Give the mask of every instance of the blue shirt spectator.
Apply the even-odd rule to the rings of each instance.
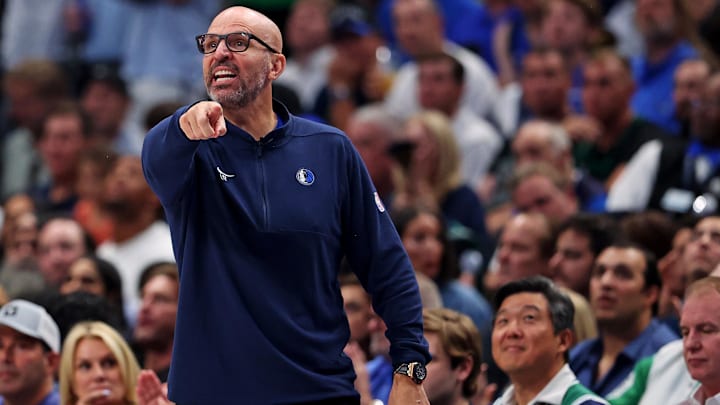
[[[380,400],[384,404],[388,403],[389,394],[392,386],[394,369],[389,359],[385,356],[380,355],[369,361],[366,366],[370,381],[370,391],[374,400]]]
[[[440,10],[445,22],[445,34],[447,39],[453,42],[458,42],[462,37],[462,31],[466,29],[463,25],[462,21],[469,16],[475,14],[481,6],[477,1],[471,0],[444,0],[435,2]],[[381,0],[375,10],[375,21],[379,31],[393,50],[397,50],[401,55],[398,56],[396,62],[400,64],[409,60],[409,56],[404,54],[397,46],[392,17],[392,7],[396,0]]]
[[[625,347],[617,357],[614,364],[604,376],[597,378],[596,371],[603,352],[603,347],[601,337],[590,339],[580,343],[570,351],[570,365],[580,382],[594,392],[602,396],[606,396],[615,388],[629,375],[637,361],[645,357],[652,355],[664,345],[678,338],[670,328],[656,320],[652,320],[643,332]]]
[[[675,107],[672,95],[674,83],[673,77],[675,70],[684,60],[698,58],[698,52],[689,42],[684,41],[677,44],[664,60],[657,63],[652,64],[643,56],[638,56],[632,59],[632,70],[637,89],[631,101],[631,106],[636,115],[656,124],[671,133],[676,134],[680,133],[680,124],[675,117]]]
[[[456,37],[455,42],[477,53],[486,61],[493,71],[497,73],[497,65],[493,48],[493,40],[496,28],[502,23],[506,23],[512,25],[512,31],[509,51],[516,69],[520,67],[523,57],[530,47],[529,41],[526,35],[524,27],[525,22],[522,13],[515,7],[511,6],[494,15],[485,5],[475,9],[469,9],[468,14],[459,19],[452,27]]]

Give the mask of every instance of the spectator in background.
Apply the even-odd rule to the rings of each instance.
[[[566,122],[566,127],[574,142],[573,154],[576,166],[588,172],[591,176],[600,181],[609,189],[614,181],[620,174],[634,153],[647,141],[668,136],[666,132],[644,119],[631,108],[631,100],[636,90],[630,66],[625,59],[613,50],[605,49],[593,54],[584,66],[583,103],[587,115],[583,118],[587,125],[576,125],[583,120]]]
[[[511,146],[516,168],[528,163],[537,162],[546,162],[553,166],[557,171],[571,182],[580,207],[584,211],[600,212],[604,210],[605,192],[602,184],[583,171],[575,167],[571,149],[572,143],[566,130],[559,124],[543,120],[531,120],[521,126]]]
[[[135,390],[139,373],[139,367],[131,350],[121,335],[110,326],[102,322],[94,321],[77,323],[70,331],[64,342],[59,373],[59,389],[63,405],[105,402],[110,403],[137,403],[137,396]]]
[[[64,2],[65,39],[69,49],[69,65],[76,70],[75,74],[81,76],[75,78],[81,85],[88,68],[92,69],[92,65],[101,64],[116,67],[121,65],[124,50],[122,46],[118,46],[127,36],[129,11],[132,1],[124,0],[84,0]]]
[[[673,327],[676,332],[680,334],[678,322],[681,300],[686,286],[683,262],[682,258],[684,251],[692,236],[693,226],[692,221],[673,221],[675,232],[673,236],[671,249],[658,261],[658,268],[662,281],[662,286],[658,302],[658,319]]]
[[[717,236],[720,232],[720,216],[714,215],[701,219],[693,228],[689,238],[682,252],[681,261],[683,269],[683,278],[686,283],[683,289],[692,282],[701,278],[708,276],[720,262],[720,241]]]
[[[379,195],[386,207],[391,207],[396,185],[398,170],[398,163],[393,156],[392,152],[408,152],[399,150],[400,144],[396,143],[399,139],[402,123],[386,111],[381,104],[376,103],[361,107],[355,111],[349,119],[346,131],[347,135],[359,153],[366,167]]]
[[[484,208],[478,197],[472,189],[462,182],[460,167],[460,153],[448,118],[442,113],[435,111],[425,111],[414,116],[405,123],[401,139],[410,144],[411,153],[408,164],[404,167],[402,181],[397,186],[391,210],[407,206],[422,205],[440,212],[448,222],[458,224],[470,230],[478,242],[478,249],[487,257],[491,249],[489,236],[485,227]]]
[[[691,116],[693,105],[699,101],[701,96],[704,84],[710,76],[711,72],[711,67],[707,61],[700,59],[689,59],[679,64],[674,73],[674,84],[672,96],[675,107],[675,117],[681,126],[678,135],[686,139],[691,136]]]
[[[471,22],[467,24],[462,23],[471,15],[475,15],[477,11],[483,5],[473,0],[444,0],[442,1],[435,1],[438,12],[444,20],[452,23],[444,24],[443,29],[448,40],[459,43],[467,34],[468,26]],[[398,36],[396,32],[393,11],[395,0],[359,0],[360,3],[364,3],[368,5],[367,7],[374,7],[375,11],[374,19],[379,26],[379,30],[391,46],[394,55],[395,63],[403,63],[413,56],[408,55],[399,43]],[[472,29],[477,29],[477,25],[471,25]],[[477,50],[473,48],[474,53]]]
[[[570,71],[560,50],[543,47],[538,47],[529,51],[522,59],[520,75],[517,83],[512,83],[504,88],[496,106],[498,126],[505,137],[509,139],[513,138],[521,125],[531,119],[539,119],[557,123],[562,122],[570,112],[568,101],[569,93],[572,82]]]
[[[553,281],[558,285],[573,290],[589,300],[589,286],[595,259],[617,236],[621,230],[612,219],[605,216],[579,213],[570,217],[557,228],[555,242],[555,252],[549,262]]]
[[[390,342],[386,335],[387,327],[383,320],[373,311],[368,321],[367,328],[370,336],[369,349],[370,359],[362,370],[358,370],[355,356],[353,360],[357,375],[355,386],[361,394],[361,404],[365,404],[366,399],[380,400],[383,404],[388,404],[388,397],[392,386],[394,369],[390,356]],[[417,279],[422,301],[423,310],[433,310],[442,308],[442,301],[436,285],[432,280],[416,272]],[[364,387],[369,386],[369,394]],[[366,377],[367,381],[361,381]]]
[[[119,272],[115,266],[108,262],[93,255],[84,255],[73,262],[68,271],[67,277],[63,280],[59,287],[59,292],[64,295],[70,294],[77,291],[83,291],[105,298],[107,302],[120,324],[117,330],[125,332],[127,325],[123,312],[123,302],[122,283]]]
[[[344,309],[348,320],[348,324],[350,332],[350,342],[355,342],[364,355],[362,359],[365,362],[373,357],[369,350],[370,340],[370,333],[368,328],[368,324],[371,317],[375,316],[372,307],[371,297],[366,291],[355,274],[348,270],[339,275],[339,283],[343,301]]]
[[[541,276],[546,277],[551,274],[549,261],[553,253],[553,235],[551,226],[546,217],[537,213],[522,213],[511,218],[501,233],[494,262],[485,277],[485,288],[490,294],[494,294],[505,284],[533,276]],[[597,336],[595,321],[586,299],[578,293],[568,289],[563,289],[573,303],[575,309],[572,345],[583,340]]]
[[[720,341],[716,332],[720,329],[720,278],[710,277],[697,281],[689,286],[686,294],[680,322],[683,339],[683,356],[691,377],[701,383],[691,394],[690,398],[683,402],[682,405],[709,404],[720,401],[720,364],[717,360],[720,356]]]
[[[176,102],[162,102],[151,106],[144,118],[143,122],[143,126],[144,130],[148,131],[159,123],[168,116],[171,115],[183,105]]]
[[[0,232],[0,244],[2,247],[2,263],[0,269],[28,266],[32,266],[36,255],[38,231],[38,219],[35,213],[35,208],[34,201],[26,194],[15,194],[7,199],[2,206],[2,228]]]
[[[132,102],[129,118],[133,125],[141,126],[143,118],[150,107],[161,102],[190,102],[205,96],[200,68],[201,58],[194,47],[193,38],[207,28],[207,24],[221,7],[220,0],[149,1],[125,1],[127,17],[125,30],[126,36],[121,44],[121,75],[127,83]]]
[[[632,242],[637,244],[652,253],[655,258],[663,258],[672,248],[673,238],[676,231],[676,227],[672,218],[665,213],[655,210],[649,210],[638,213],[632,213],[625,216],[619,222],[623,234]]]
[[[717,267],[708,277],[694,281],[683,295],[689,303],[683,309],[682,319],[684,324],[682,332],[683,339],[676,340],[665,345],[654,355],[641,360],[635,367],[634,371],[617,390],[607,396],[613,405],[653,405],[659,403],[690,405],[712,404],[712,400],[708,402],[702,400],[701,396],[708,393],[700,386],[704,382],[695,380],[694,378],[705,380],[718,374],[711,371],[717,366],[712,353],[714,348],[712,340],[716,338],[715,332],[717,315],[717,289],[719,282],[720,271]],[[686,354],[694,358],[693,365],[686,363]],[[690,367],[694,371],[691,376]],[[701,331],[696,330],[700,327]]]
[[[58,102],[69,96],[68,80],[59,66],[52,62],[43,60],[29,60],[5,72],[3,79],[3,88],[9,103],[8,115],[10,122],[6,122],[6,132],[2,138],[2,153],[0,160],[2,178],[0,198],[4,198],[19,192],[26,192],[47,180],[48,175],[35,148],[35,144],[42,132],[45,118]]]
[[[330,44],[331,35],[329,15],[333,7],[333,0],[297,0],[291,7],[285,27],[285,32],[288,57],[285,70],[275,83],[286,85],[297,94],[303,111],[308,112],[312,111],[320,90],[327,84],[327,69],[336,52]]]
[[[129,332],[122,311],[118,311],[104,296],[97,295],[84,291],[79,290],[68,294],[53,294],[48,301],[48,310],[57,323],[60,330],[61,337],[64,339],[72,328],[79,322],[90,321],[100,321],[106,323],[125,335]]]
[[[357,107],[368,103],[382,101],[389,86],[390,72],[386,72],[380,64],[377,55],[384,47],[382,38],[374,32],[363,9],[353,5],[339,5],[331,12],[330,19],[331,38],[335,53],[327,67],[327,84],[319,92],[313,112],[317,116],[342,130],[346,128],[348,118]]]
[[[111,67],[103,65],[93,66],[90,77],[84,86],[81,97],[81,105],[91,122],[91,134],[94,142],[111,149],[116,153],[121,155],[128,154],[139,155],[142,147],[144,132],[141,126],[128,120],[128,115],[131,105],[131,100],[124,80]]]
[[[146,266],[159,261],[175,262],[168,225],[160,217],[160,202],[148,185],[143,174],[140,158],[136,156],[124,156],[119,158],[108,175],[104,185],[103,207],[114,222],[113,236],[97,248],[97,255],[118,267],[123,284],[125,314],[131,325],[134,325],[140,303],[137,287],[141,272]]]
[[[65,49],[65,37],[63,33],[63,12],[64,2],[58,2],[50,4],[42,0],[6,0],[3,5],[2,34],[2,70],[14,69],[28,60],[52,60],[59,63],[64,57]]]
[[[61,405],[60,397],[54,383],[54,378],[60,362],[60,353],[61,341],[59,329],[54,320],[43,307],[25,300],[12,300],[0,308],[0,363],[3,369],[3,377],[0,381],[0,402],[6,405]]]
[[[531,278],[511,282],[500,289],[495,299],[497,311],[492,332],[492,349],[493,357],[498,365],[509,377],[512,384],[494,404],[501,405],[540,403],[590,405],[608,404],[579,382],[567,363],[568,352],[573,343],[573,326],[574,310],[572,301],[564,294],[556,289],[550,280],[543,277],[536,276]]]
[[[80,156],[90,145],[90,124],[89,117],[81,110],[80,106],[71,101],[60,103],[45,117],[42,132],[38,140],[38,148],[44,164],[48,169],[50,176],[50,182],[33,190],[32,195],[36,203],[37,214],[42,218],[54,215],[71,215],[78,199],[76,189],[78,174],[78,164]]]
[[[571,110],[575,112],[583,111],[582,89],[583,85],[583,77],[582,70],[589,53],[596,47],[601,35],[602,16],[599,4],[596,0],[548,0],[545,5],[545,12],[542,22],[542,37],[545,45],[558,50],[562,55],[571,75],[571,85],[568,96],[568,100]]]
[[[643,39],[639,31],[635,22],[636,0],[611,0],[610,2],[605,1],[607,8],[604,9],[604,25],[617,42],[616,48],[620,54],[627,58],[644,53],[644,48]]]
[[[515,71],[519,66],[524,55],[528,50],[530,45],[526,35],[523,15],[519,8],[511,0],[485,0],[481,7],[472,8],[459,19],[453,21],[457,34],[456,38],[457,43],[476,53],[485,60],[498,77],[502,85],[515,80]],[[502,49],[497,48],[502,44]]]
[[[645,53],[634,57],[632,61],[632,73],[638,88],[632,98],[632,110],[639,116],[660,126],[669,133],[676,134],[680,133],[680,126],[675,117],[675,109],[672,96],[673,86],[673,76],[677,67],[685,60],[698,58],[702,53],[705,58],[703,47],[697,39],[697,35],[683,0],[636,0],[635,21],[644,41]]]
[[[70,267],[78,258],[93,251],[94,247],[91,241],[80,225],[71,218],[63,217],[55,217],[50,219],[41,226],[38,238],[38,259],[39,271],[48,287],[56,290],[67,277]]]
[[[663,345],[677,338],[670,328],[654,319],[661,281],[658,273],[654,256],[646,250],[636,245],[623,242],[615,242],[600,253],[596,260],[590,283],[590,298],[591,306],[597,322],[600,336],[580,343],[570,352],[570,365],[581,383],[587,386],[600,395],[608,395],[628,376],[637,362],[644,357],[654,354]]]
[[[512,196],[512,203],[516,212],[533,213],[541,213],[554,226],[578,212],[578,202],[571,182],[553,167],[543,161],[519,166],[515,173],[511,182]]]
[[[111,150],[100,147],[90,147],[82,152],[78,159],[75,192],[78,198],[73,211],[73,218],[78,221],[92,238],[96,245],[99,245],[111,237],[113,231],[114,223],[107,213],[101,208],[104,189],[105,179],[118,158]]]
[[[429,344],[429,349],[434,361],[428,364],[429,371],[426,383],[426,389],[431,405],[457,405],[468,404],[470,399],[480,392],[485,390],[487,386],[479,386],[483,377],[482,336],[470,318],[453,310],[443,309],[425,310],[423,314],[424,328],[424,335]]]
[[[444,22],[437,4],[432,0],[398,0],[393,3],[392,13],[395,31],[400,48],[410,56],[412,61],[406,62],[399,68],[385,102],[390,112],[402,118],[406,118],[416,113],[420,107],[417,97],[417,60],[423,56],[444,53],[451,55],[463,65],[468,85],[463,91],[461,106],[467,107],[479,117],[492,118],[493,108],[498,92],[496,79],[487,64],[471,52],[447,40],[444,33]]]
[[[459,272],[458,259],[447,238],[447,228],[440,215],[431,210],[417,207],[407,207],[393,212],[393,221],[415,270],[433,280],[439,288],[444,307],[456,310],[469,316],[481,332],[489,332],[492,319],[492,310],[488,302],[476,289],[459,282],[458,278]]]
[[[691,117],[691,138],[687,141],[675,138],[667,139],[660,139],[645,143],[634,155],[621,176],[608,194],[607,207],[608,211],[636,211],[648,208],[658,208],[670,213],[679,214],[706,215],[715,211],[720,193],[720,161],[717,157],[720,153],[720,143],[717,135],[720,130],[720,74],[716,73],[710,76],[703,84],[700,97],[693,105]],[[631,191],[632,196],[625,195]]]
[[[179,277],[176,263],[162,262],[148,266],[140,276],[139,294],[142,301],[132,339],[138,359],[143,369],[153,370],[162,382],[167,381],[171,361],[173,345],[176,316],[178,308],[179,282]]]
[[[418,74],[418,80],[417,87],[419,104],[424,109],[441,111],[451,120],[453,131],[460,153],[461,173],[464,182],[474,189],[489,171],[490,167],[503,147],[504,139],[487,120],[479,117],[466,106],[461,106],[461,97],[465,88],[473,84],[465,82],[465,70],[462,64],[455,58],[447,54],[426,55],[417,60]]]

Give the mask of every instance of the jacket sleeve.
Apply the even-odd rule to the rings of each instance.
[[[190,180],[191,169],[194,155],[201,141],[192,141],[188,139],[179,127],[179,118],[190,106],[186,106],[178,110],[171,116],[166,118],[149,131],[144,141],[142,153],[142,159],[143,171],[147,181],[162,203],[166,207],[180,198],[182,191]]]
[[[342,202],[343,232],[343,243],[348,260],[361,282],[372,297],[373,307],[386,323],[387,327],[386,335],[391,342],[390,356],[394,365],[415,361],[426,363],[430,360],[427,343],[423,337],[422,318],[422,305],[415,274],[395,228],[376,191],[359,155],[348,141],[346,145],[348,174],[347,188]]]

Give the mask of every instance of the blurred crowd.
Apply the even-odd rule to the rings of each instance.
[[[3,0],[2,4],[2,113],[0,117],[1,301],[25,299],[42,305],[57,323],[63,339],[77,321],[102,321],[84,326],[105,339],[115,330],[134,358],[122,368],[136,378],[138,367],[155,370],[163,381],[169,366],[179,283],[170,234],[160,203],[144,179],[140,157],[144,133],[182,106],[207,97],[195,40],[218,11],[229,5],[251,5],[271,15],[282,29],[287,66],[272,92],[295,115],[331,124],[345,131],[359,152],[411,258],[427,308],[447,308],[469,316],[482,337],[482,370],[473,370],[475,403],[484,403],[508,381],[490,356],[495,292],[507,283],[539,274],[550,279],[569,296],[575,306],[574,335],[568,363],[584,385],[606,398],[615,392],[638,361],[680,337],[679,316],[686,284],[709,275],[720,261],[720,0],[305,0],[264,2],[201,0]],[[389,388],[384,326],[349,270],[340,277],[353,345],[347,349],[360,376],[371,375],[359,392],[381,400]],[[0,376],[0,396],[13,396]]]

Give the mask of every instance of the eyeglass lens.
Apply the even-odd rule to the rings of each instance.
[[[217,48],[221,40],[225,39],[227,48],[234,52],[243,52],[249,47],[249,38],[242,33],[231,33],[226,35],[209,34],[205,34],[201,42],[202,51],[205,53],[213,53]]]

